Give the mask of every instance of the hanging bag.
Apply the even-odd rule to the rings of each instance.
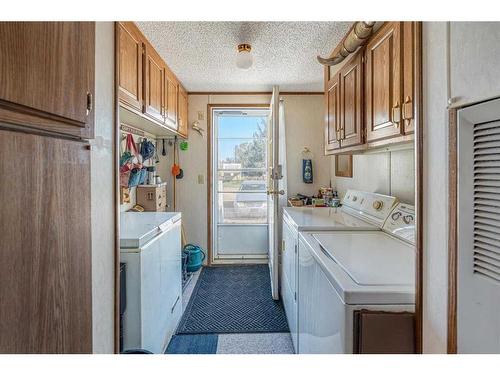
[[[126,143],[125,150],[121,153],[120,162],[120,187],[130,187],[130,180],[132,176],[131,171],[138,168],[140,166],[139,170],[143,167],[139,164],[139,160],[137,156],[138,152],[132,134],[128,133],[126,137]]]
[[[153,143],[145,138],[144,138],[142,142],[141,141],[140,155],[142,156],[143,160],[144,161],[145,161],[152,158],[155,154],[155,147]]]

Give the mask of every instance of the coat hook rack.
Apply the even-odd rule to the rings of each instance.
[[[145,137],[145,133],[142,131],[134,128],[130,126],[125,124],[121,124],[120,128],[122,131],[137,135],[143,137]]]
[[[205,129],[201,128],[198,121],[194,121],[192,125],[192,129],[196,131],[203,137],[204,137],[204,133]]]
[[[314,158],[314,154],[313,153],[309,148],[310,147],[304,146],[301,153],[304,158],[308,157],[306,158],[312,159]]]

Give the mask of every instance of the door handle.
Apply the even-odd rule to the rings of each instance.
[[[285,193],[285,191],[283,190],[276,191],[274,190],[269,190],[265,193],[267,193],[267,195],[284,195]]]
[[[403,120],[409,120],[413,118],[413,111],[412,100],[410,96],[407,96],[403,104],[402,117]],[[408,108],[409,106],[409,110]]]
[[[396,102],[395,106],[392,109],[392,122],[393,122],[395,127],[398,129],[401,116],[401,112],[399,102]]]
[[[86,111],[86,115],[89,115],[93,108],[93,97],[92,93],[88,92],[87,93],[87,102]]]
[[[171,308],[171,313],[173,313],[178,302],[179,302],[180,298],[180,296],[177,296],[177,298],[174,303],[172,307]]]

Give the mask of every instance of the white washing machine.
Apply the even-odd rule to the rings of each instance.
[[[284,209],[283,220],[283,242],[281,248],[281,268],[280,291],[288,321],[295,351],[298,352],[298,299],[297,292],[298,280],[297,276],[298,254],[299,233],[303,231],[379,231],[397,201],[395,197],[353,190],[348,190],[344,197],[342,207],[334,208],[288,207]]]
[[[414,312],[415,284],[414,207],[403,204],[397,204],[386,219],[381,231],[351,231],[301,232],[299,236],[298,279],[298,353],[332,353],[344,354],[353,352],[353,312],[361,309],[394,312]]]

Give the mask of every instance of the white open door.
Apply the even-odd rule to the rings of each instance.
[[[270,109],[268,129],[268,186],[267,190],[268,226],[268,243],[269,241],[268,252],[269,266],[271,282],[272,294],[273,299],[279,299],[278,283],[279,277],[278,253],[279,249],[278,238],[278,227],[279,193],[279,181],[282,177],[281,166],[279,162],[279,88],[274,86],[270,105]]]

